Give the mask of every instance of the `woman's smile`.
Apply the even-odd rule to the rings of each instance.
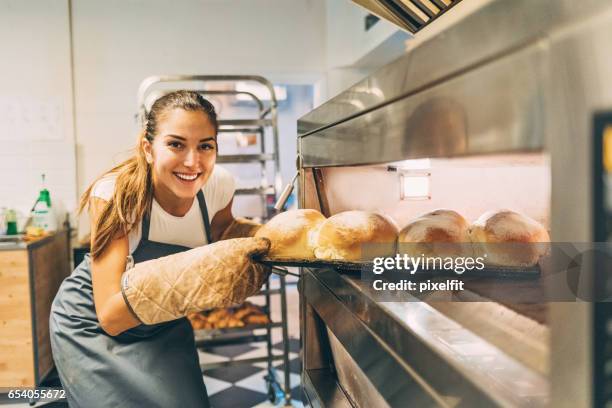
[[[203,173],[192,173],[174,172],[173,174],[182,182],[188,183],[192,183]]]

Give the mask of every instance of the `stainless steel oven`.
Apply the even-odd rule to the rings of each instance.
[[[612,1],[500,0],[482,2],[482,7],[298,120],[299,205],[303,208],[317,208],[328,216],[351,208],[384,212],[402,225],[422,212],[441,207],[456,209],[472,220],[485,210],[504,207],[520,210],[546,225],[554,242],[590,243],[610,240],[610,153],[612,137],[608,126],[612,109]],[[483,298],[481,302],[453,302],[448,299],[420,302],[379,302],[359,277],[331,268],[303,268],[300,284],[303,385],[312,406],[440,406],[447,407],[500,406],[539,406],[572,407],[606,406],[611,395],[610,364],[612,346],[608,346],[609,315],[607,303],[580,300],[521,305],[505,304]]]

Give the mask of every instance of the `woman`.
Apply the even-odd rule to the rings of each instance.
[[[89,187],[81,199],[80,212],[88,205],[91,221],[91,253],[63,283],[53,303],[50,321],[51,341],[54,359],[70,405],[80,407],[114,406],[207,407],[208,400],[200,369],[191,326],[184,317],[185,309],[173,310],[173,319],[143,320],[142,305],[135,303],[125,295],[122,278],[143,265],[150,265],[145,278],[157,279],[156,263],[160,257],[187,255],[187,250],[218,240],[234,221],[231,210],[235,182],[231,175],[215,165],[217,153],[217,120],[213,106],[198,93],[178,91],[163,96],[153,104],[137,146],[136,155],[109,171]],[[175,305],[164,305],[162,299],[148,306],[177,309]],[[241,249],[237,256],[249,255],[254,251]],[[215,260],[210,260],[209,269],[216,269]],[[133,261],[137,267],[124,273]],[[156,286],[145,282],[144,287]]]

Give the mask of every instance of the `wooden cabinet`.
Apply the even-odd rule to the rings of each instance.
[[[69,244],[67,232],[63,231],[27,244],[17,244],[12,247],[0,248],[0,387],[36,387],[53,367],[53,363],[49,337],[49,316],[52,301],[63,279],[70,274]]]

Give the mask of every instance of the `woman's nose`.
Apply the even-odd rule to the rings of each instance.
[[[198,153],[197,149],[188,149],[184,161],[184,165],[187,166],[192,166],[196,164],[198,160]]]

